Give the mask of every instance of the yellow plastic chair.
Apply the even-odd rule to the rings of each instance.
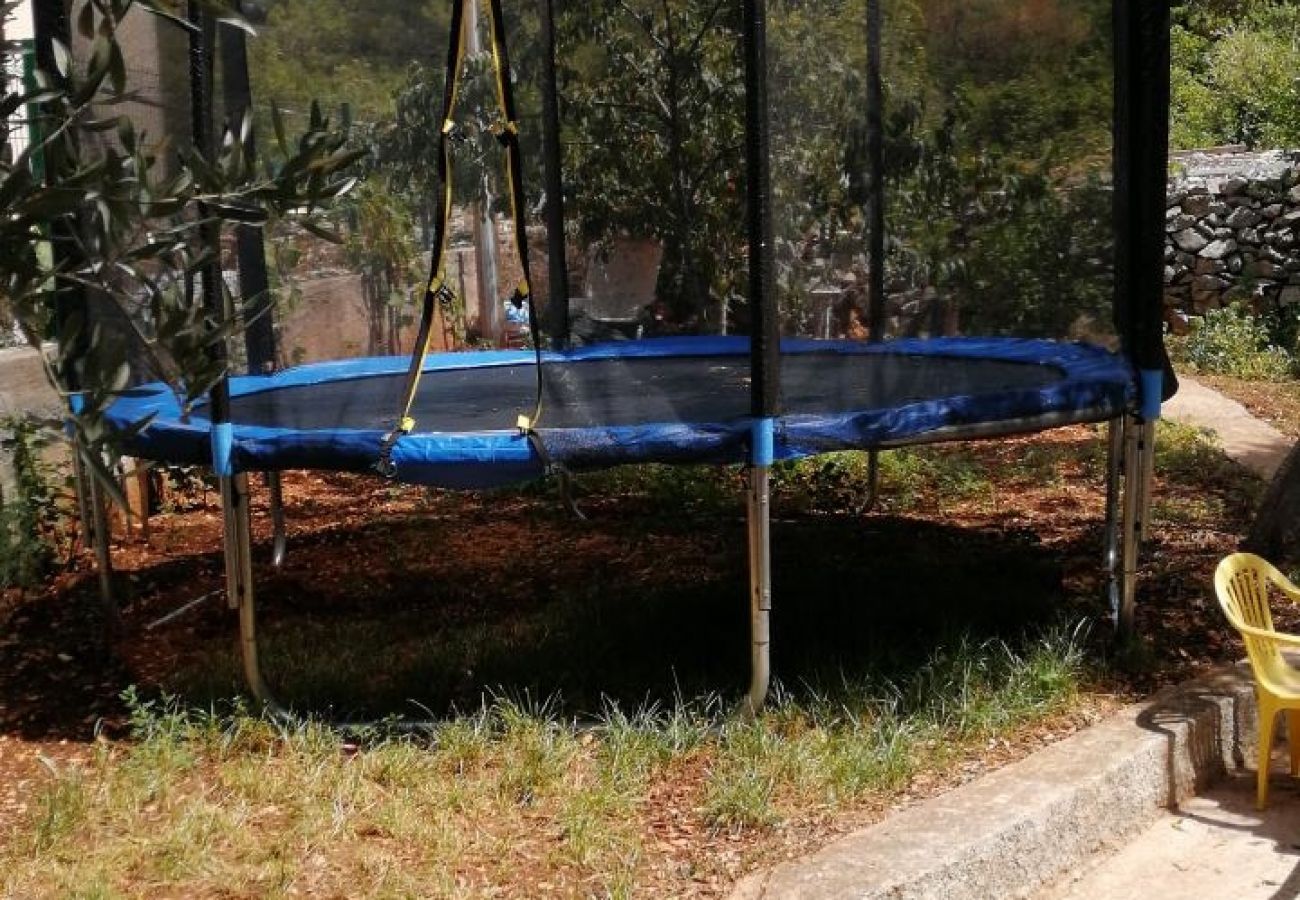
[[[1300,590],[1267,561],[1253,554],[1237,553],[1222,559],[1215,572],[1215,589],[1221,607],[1232,625],[1242,634],[1255,681],[1258,704],[1259,740],[1257,786],[1258,809],[1266,808],[1270,762],[1277,713],[1287,711],[1291,775],[1300,774],[1300,670],[1289,664],[1281,652],[1283,648],[1300,648],[1300,637],[1274,630],[1270,608],[1270,586],[1291,602],[1300,602]]]

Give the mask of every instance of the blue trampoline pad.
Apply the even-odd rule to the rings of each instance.
[[[939,338],[883,343],[793,340],[782,343],[780,380],[783,412],[776,422],[776,457],[787,459],[836,450],[874,448],[1027,432],[1065,424],[1105,420],[1122,414],[1135,395],[1134,373],[1118,355],[1091,344],[1000,338]],[[692,337],[613,343],[542,355],[543,404],[537,432],[551,459],[577,470],[640,462],[744,462],[751,430],[748,338]],[[308,469],[363,471],[375,468],[382,437],[392,426],[401,398],[407,358],[387,357],[309,364],[267,376],[232,377],[233,464],[237,471]],[[392,454],[398,480],[450,487],[486,487],[541,475],[543,462],[515,423],[533,411],[537,387],[536,357],[530,350],[431,354],[426,360],[413,414],[417,427],[398,441]],[[210,423],[204,404],[184,416],[172,392],[156,382],[129,390],[110,407],[109,419],[120,428],[152,416],[148,426],[128,440],[126,450],[140,457],[180,464],[211,464]]]

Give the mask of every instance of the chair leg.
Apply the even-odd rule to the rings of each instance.
[[[1300,710],[1294,709],[1287,711],[1288,721],[1288,742],[1290,765],[1290,775],[1295,776],[1300,775]]]
[[[1261,810],[1266,809],[1268,794],[1268,781],[1273,741],[1278,710],[1269,702],[1270,698],[1261,696],[1258,703],[1259,717],[1259,741],[1257,771],[1257,808]]]

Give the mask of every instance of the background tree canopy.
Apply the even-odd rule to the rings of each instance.
[[[1240,142],[1258,149],[1293,148],[1300,146],[1300,6],[1287,0],[1197,0],[1176,6],[1173,36],[1173,81],[1172,142],[1175,148],[1184,149]]]

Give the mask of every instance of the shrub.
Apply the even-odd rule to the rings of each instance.
[[[0,493],[0,589],[33,586],[47,573],[55,557],[53,534],[59,514],[52,485],[51,471],[40,455],[43,440],[35,424],[23,419],[14,419],[0,423],[9,436],[0,442],[0,446],[10,457],[15,482],[9,495]]]
[[[1249,310],[1238,304],[1208,312],[1202,317],[1193,319],[1191,332],[1181,346],[1181,355],[1196,371],[1251,379],[1270,380],[1286,378],[1295,371],[1296,360],[1287,350],[1272,343],[1272,336],[1265,321],[1252,315]]]

